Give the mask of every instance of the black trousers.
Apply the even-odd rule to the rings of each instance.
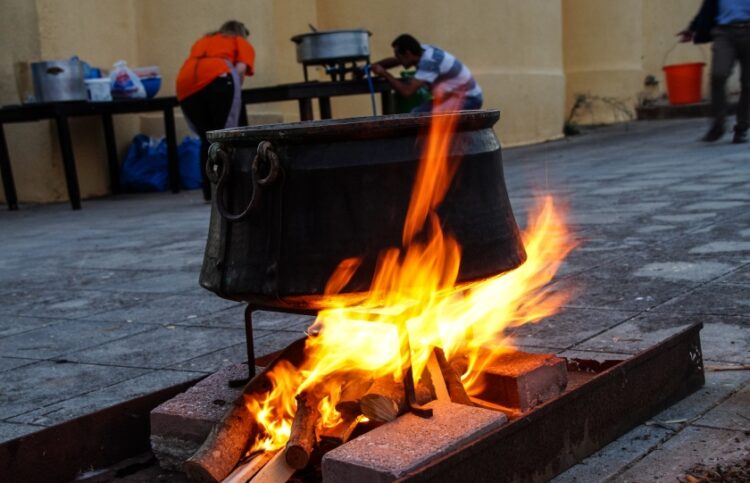
[[[750,125],[750,27],[735,27],[730,25],[717,27],[712,32],[713,38],[711,80],[711,94],[713,111],[715,122],[723,125],[727,114],[726,84],[736,61],[740,66],[740,81],[741,89],[737,109],[737,122],[735,130],[746,131]]]
[[[231,108],[234,92],[234,83],[232,77],[228,75],[224,77],[219,77],[198,92],[182,100],[180,104],[184,114],[196,130],[201,140],[200,160],[202,169],[204,199],[211,200],[211,188],[205,169],[207,160],[208,148],[210,144],[206,138],[206,132],[224,128]],[[239,126],[248,124],[244,106],[240,111]]]

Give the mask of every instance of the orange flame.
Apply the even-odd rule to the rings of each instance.
[[[556,312],[566,299],[566,294],[550,292],[546,287],[573,246],[562,216],[550,197],[544,198],[523,238],[528,260],[515,270],[479,281],[457,284],[462,249],[454,237],[442,231],[436,209],[446,194],[460,161],[450,156],[451,136],[458,120],[455,114],[434,115],[423,157],[419,167],[403,231],[403,248],[391,248],[381,253],[369,292],[361,296],[355,306],[347,305],[347,298],[335,298],[359,267],[358,259],[345,259],[328,281],[325,293],[330,296],[329,308],[319,313],[305,347],[305,360],[300,368],[282,362],[269,372],[273,390],[247,403],[260,429],[252,450],[277,450],[286,443],[296,407],[294,396],[302,390],[313,391],[318,397],[321,416],[319,427],[332,427],[342,420],[335,408],[341,387],[348,377],[359,377],[363,372],[375,378],[389,373],[401,381],[407,367],[401,351],[407,341],[411,349],[410,356],[414,374],[421,373],[434,346],[442,347],[448,358],[466,357],[469,368],[462,378],[469,392],[481,391],[480,370],[495,357],[513,347],[504,329],[540,320]]]

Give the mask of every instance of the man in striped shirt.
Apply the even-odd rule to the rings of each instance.
[[[435,100],[414,108],[411,112],[437,112],[454,110],[477,109],[481,108],[483,100],[481,89],[472,76],[468,68],[451,54],[434,46],[420,43],[410,34],[402,34],[392,42],[394,56],[372,64],[372,71],[386,79],[396,92],[405,97],[411,96],[422,86],[428,86]],[[386,70],[399,65],[408,68],[416,66],[416,75],[407,82],[394,77]]]

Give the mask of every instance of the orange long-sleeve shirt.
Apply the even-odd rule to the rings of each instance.
[[[183,64],[178,74],[176,82],[176,97],[181,101],[204,88],[220,75],[230,72],[230,69],[225,60],[233,64],[241,62],[247,65],[246,75],[253,75],[254,71],[255,50],[249,42],[240,36],[227,36],[219,33],[202,37],[192,46],[189,57]]]

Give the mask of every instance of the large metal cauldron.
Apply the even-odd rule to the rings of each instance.
[[[295,123],[212,131],[208,136],[212,142],[207,169],[212,182],[213,198],[210,226],[200,281],[202,286],[225,298],[246,301],[264,307],[312,309],[324,306],[320,297],[331,274],[342,260],[349,257],[364,257],[363,265],[343,291],[356,293],[368,289],[379,253],[385,248],[399,246],[417,166],[433,115],[398,115]],[[461,282],[481,278],[515,268],[526,258],[505,188],[500,146],[492,128],[499,118],[499,111],[466,111],[461,113],[451,153],[463,159],[444,201],[438,210],[445,231],[455,235],[463,249],[459,277]]]

